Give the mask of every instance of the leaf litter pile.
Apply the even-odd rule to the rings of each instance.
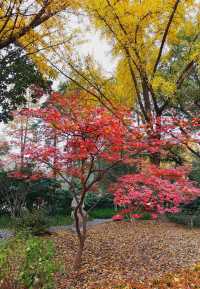
[[[200,289],[200,269],[198,266],[194,267],[200,260],[200,229],[195,229],[191,230],[176,224],[165,222],[141,221],[135,223],[123,222],[111,222],[95,226],[88,229],[88,235],[84,252],[82,266],[79,273],[73,273],[72,266],[77,246],[77,241],[75,233],[68,231],[60,232],[53,236],[54,241],[57,249],[57,258],[62,261],[64,267],[63,273],[56,276],[57,288],[61,289],[118,288],[136,289],[151,288],[171,288],[190,289],[195,288]],[[187,271],[192,265],[193,269],[195,282],[194,287],[185,285],[187,287],[179,287],[177,282],[181,280],[183,285],[193,273]],[[138,284],[130,287],[120,285],[120,288],[110,284],[124,284],[122,280],[126,280],[127,284],[133,280]],[[155,282],[165,275],[168,281],[161,287]],[[169,272],[177,272],[177,276],[173,274],[173,279]],[[170,286],[174,281],[177,286]],[[184,267],[184,279],[183,276],[183,269]],[[148,284],[149,288],[144,284]]]

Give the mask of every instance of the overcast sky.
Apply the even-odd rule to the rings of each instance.
[[[90,32],[89,34],[88,32],[88,42],[83,45],[82,46],[82,53],[85,54],[89,53],[89,54],[93,55],[98,63],[102,65],[103,69],[107,72],[112,72],[115,66],[115,61],[111,54],[111,48],[108,42],[105,42],[107,41],[103,39],[98,31],[96,33],[94,30],[94,33]]]
[[[66,29],[66,34],[70,34],[73,29],[80,29],[81,32],[77,38],[84,42],[76,47],[76,54],[80,55],[81,59],[86,56],[91,55],[95,60],[102,68],[105,74],[110,75],[114,70],[116,66],[117,60],[112,56],[110,43],[104,39],[101,35],[100,31],[96,31],[92,26],[89,20],[86,16],[78,16],[72,15],[74,16],[70,16],[70,20],[68,22]],[[62,76],[60,76],[57,81],[55,81],[53,88],[56,89],[59,83],[67,80]]]

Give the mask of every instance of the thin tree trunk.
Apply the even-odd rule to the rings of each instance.
[[[83,252],[85,243],[85,238],[79,238],[79,245],[78,250],[75,257],[74,264],[74,270],[76,271],[80,270],[82,259]]]
[[[75,224],[77,236],[78,236],[79,244],[78,250],[75,257],[74,264],[74,270],[77,271],[80,269],[81,265],[83,252],[86,238],[86,231],[87,219],[87,215],[84,215],[82,208],[85,195],[85,191],[83,191],[82,195],[81,193],[81,198],[79,202],[77,202],[77,205],[74,212]],[[82,228],[81,230],[80,216],[82,219]]]

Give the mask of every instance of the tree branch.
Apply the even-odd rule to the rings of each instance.
[[[177,8],[180,2],[180,0],[176,0],[175,4],[173,8],[173,10],[169,18],[169,20],[166,27],[161,43],[161,45],[159,51],[153,71],[153,77],[155,73],[156,73],[158,65],[160,61],[162,54],[165,43],[170,29],[170,27],[173,21],[173,19],[175,15]]]

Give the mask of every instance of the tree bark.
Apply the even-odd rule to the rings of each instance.
[[[75,257],[74,264],[74,270],[76,271],[80,270],[82,259],[83,252],[85,243],[85,238],[79,238],[79,245],[78,250]]]
[[[87,214],[84,214],[82,208],[85,195],[86,192],[84,190],[81,195],[81,197],[79,201],[77,201],[77,205],[74,212],[75,224],[77,236],[78,236],[79,244],[78,250],[75,257],[74,264],[74,270],[77,271],[80,269],[81,265],[83,252],[86,238],[86,234],[87,218]],[[82,225],[81,222],[79,221],[82,221]],[[80,219],[81,217],[81,220]]]

